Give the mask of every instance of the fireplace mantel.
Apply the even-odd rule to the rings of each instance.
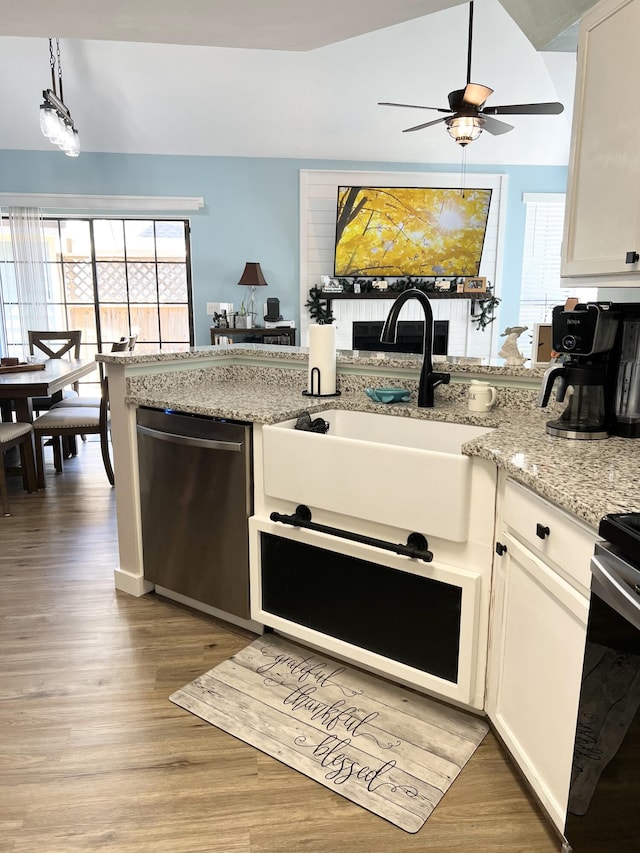
[[[388,300],[397,298],[403,291],[380,291],[363,293],[347,292],[327,292],[321,291],[319,298],[325,300],[330,304],[334,300],[367,300],[384,299]],[[423,291],[430,300],[435,299],[478,299],[487,298],[490,294],[483,292],[470,292],[462,293],[446,291]]]

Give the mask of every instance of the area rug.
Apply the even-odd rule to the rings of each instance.
[[[175,692],[169,700],[412,834],[419,830],[489,730],[484,720],[359,671],[269,633],[250,644],[247,648]]]

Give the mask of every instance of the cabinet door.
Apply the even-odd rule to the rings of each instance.
[[[589,601],[509,535],[504,533],[501,539],[508,551],[495,561],[494,593],[487,699],[487,711],[496,729],[552,819],[559,829],[563,830],[568,796]]]
[[[640,263],[626,263],[627,252],[640,252],[639,200],[637,188],[640,177],[640,159],[637,154],[640,135],[640,112],[634,106],[640,81],[640,53],[637,42],[640,25],[640,0],[603,0],[585,15],[581,25],[563,251],[562,276],[623,276],[621,281],[614,279],[615,284],[625,284],[624,276],[630,277],[636,284],[640,282]]]

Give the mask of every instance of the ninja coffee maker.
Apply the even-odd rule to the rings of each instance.
[[[538,403],[540,407],[547,406],[556,378],[559,382],[556,398],[559,403],[569,397],[567,405],[560,417],[547,423],[546,432],[553,436],[577,439],[601,439],[609,437],[615,422],[612,388],[615,382],[614,371],[617,361],[614,351],[621,316],[611,303],[578,304],[573,310],[565,310],[563,306],[553,308],[552,325],[553,350],[566,355],[563,364],[553,364],[545,373]]]

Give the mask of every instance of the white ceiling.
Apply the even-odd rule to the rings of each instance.
[[[110,0],[104,3],[93,0],[22,0],[6,4],[0,20],[0,35],[31,37],[47,37],[54,34],[60,38],[144,42],[153,43],[296,51],[305,51],[341,41],[466,2],[462,0],[185,0]]]
[[[584,12],[594,4],[597,0],[501,0],[502,4],[528,37],[536,49],[559,50],[575,49],[577,42],[577,24]]]
[[[4,117],[0,148],[50,150],[37,125],[41,90],[50,86],[47,36],[60,35],[65,99],[79,128],[82,151],[218,156],[289,157],[412,163],[450,163],[459,161],[460,152],[442,126],[404,135],[401,129],[437,117],[437,113],[379,107],[382,100],[446,107],[448,92],[465,84],[468,5],[446,0],[334,0],[323,3],[297,0],[183,0],[178,4],[162,0],[121,0],[99,5],[96,0],[60,0],[56,5],[37,0],[23,0],[4,9],[0,23],[0,56],[13,73],[0,76],[0,108]],[[563,164],[567,163],[575,65],[575,53],[538,53],[498,0],[476,0],[472,79],[496,90],[489,104],[561,100],[567,108],[561,116],[513,117],[514,131],[498,138],[484,134],[467,149],[468,164]],[[213,46],[173,43],[196,39],[246,47]]]
[[[467,0],[325,0],[231,0],[130,0],[112,0],[108,3],[86,0],[22,0],[4,7],[0,25],[0,35],[31,37],[47,37],[52,34],[69,39],[126,41],[207,46],[304,51],[331,44],[461,4],[467,5]],[[575,22],[596,0],[501,0],[502,4],[528,37],[536,49],[545,49],[558,36],[570,30],[575,39]]]

